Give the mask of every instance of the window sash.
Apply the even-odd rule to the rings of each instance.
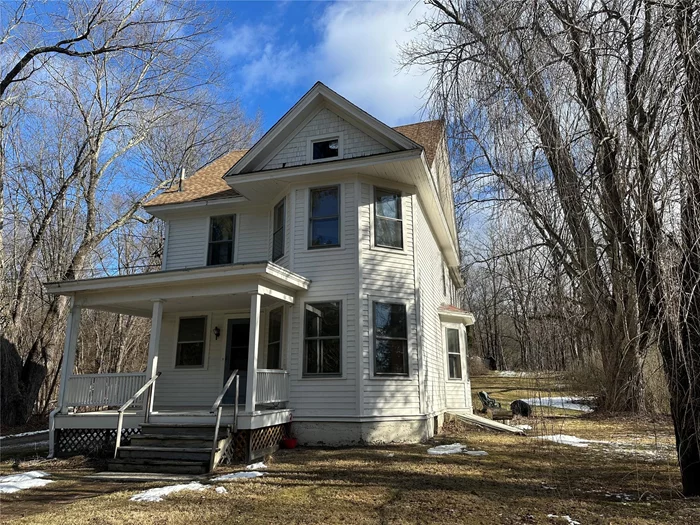
[[[285,223],[285,198],[275,206],[273,213],[273,218],[274,222],[273,227],[273,249],[272,258],[273,262],[277,260],[285,254],[285,241],[284,237]]]
[[[282,308],[278,308],[271,311],[268,315],[268,331],[267,354],[267,368],[272,369],[277,369],[281,368],[281,352],[282,348],[281,344],[282,340],[283,322],[283,312]],[[277,333],[273,333],[273,328],[272,317],[279,315],[279,329]],[[274,353],[275,359],[271,359]],[[270,352],[272,348],[274,352]]]
[[[448,367],[449,379],[463,379],[461,346],[459,330],[452,328],[446,328],[446,342],[448,358]],[[456,349],[452,347],[451,343],[450,334],[452,332],[456,332]],[[456,363],[454,368],[452,363]]]
[[[328,187],[312,188],[309,194],[309,214],[308,249],[319,249],[335,247],[339,247],[341,242],[340,235],[340,186],[326,186]],[[313,206],[313,198],[315,192],[327,191],[328,190],[335,190],[335,201],[336,207],[335,214],[325,215],[314,215]],[[337,242],[332,244],[327,243],[323,244],[316,244],[314,237],[314,226],[316,222],[327,222],[336,220],[336,234]]]
[[[396,249],[403,249],[404,245],[402,205],[401,192],[390,190],[384,190],[379,188],[375,188],[374,211],[374,217],[375,221],[374,228],[374,240],[375,246]],[[377,227],[382,222],[398,224],[399,239],[397,244],[392,244],[389,239],[386,243],[380,239],[381,229]],[[394,196],[396,203],[396,213],[397,217],[393,217],[382,215],[378,204],[379,198],[383,195]]]
[[[306,303],[304,310],[304,363],[303,376],[342,376],[342,303],[339,301],[329,301],[321,303]],[[338,334],[327,335],[309,336],[307,332],[308,323],[307,316],[311,313],[307,307],[315,308],[320,305],[327,305],[329,304],[337,304],[338,312]],[[323,341],[337,342],[337,371],[324,371],[323,366],[326,361],[323,357],[332,349],[326,349]],[[309,349],[310,345],[313,349],[315,355],[313,360],[309,361]],[[315,370],[310,370],[310,363],[315,363]],[[321,333],[320,326],[318,333]]]
[[[402,303],[387,303],[374,301],[373,304],[373,322],[374,344],[374,376],[409,376],[408,340],[408,320],[407,316],[406,305]],[[403,323],[407,333],[402,337],[382,335],[377,335],[378,331],[377,322],[378,316],[376,312],[377,305],[381,305],[402,306],[403,318]],[[387,372],[379,371],[377,350],[379,341],[394,341],[402,343],[403,350],[402,355],[402,372]]]
[[[200,368],[204,366],[204,359],[206,351],[207,316],[198,316],[196,317],[181,317],[178,321],[178,336],[176,345],[175,368]],[[202,321],[201,339],[180,339],[180,324],[184,321],[196,319]],[[201,345],[201,353],[198,364],[179,364],[183,361],[182,350],[185,345],[189,346],[194,345]]]
[[[234,247],[236,223],[236,214],[232,215],[216,216],[210,217],[209,230],[209,235],[207,249],[207,266],[215,266],[227,264],[233,264],[234,258]],[[214,229],[214,221],[224,218],[230,218],[231,222],[231,239],[217,240],[212,240]],[[214,248],[218,248],[220,246],[228,246],[228,252],[227,256],[229,260],[228,262],[213,262],[213,256],[215,252]]]

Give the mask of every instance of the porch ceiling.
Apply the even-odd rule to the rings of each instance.
[[[152,301],[163,300],[163,312],[181,312],[211,310],[247,310],[250,306],[250,293],[262,293],[262,306],[267,306],[281,300],[291,304],[297,291],[308,289],[310,281],[273,263],[256,263],[156,272],[136,275],[47,283],[46,288],[49,293],[74,297],[75,304],[86,308],[149,317],[152,313]]]

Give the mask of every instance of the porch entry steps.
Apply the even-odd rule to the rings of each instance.
[[[169,424],[145,423],[140,425],[141,433],[132,436],[129,446],[119,446],[118,457],[108,461],[108,470],[115,472],[138,472],[184,474],[202,474],[209,473],[215,424]],[[231,436],[229,427],[220,426],[215,454],[218,457]]]

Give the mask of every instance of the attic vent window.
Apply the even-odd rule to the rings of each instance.
[[[337,158],[339,155],[339,139],[336,138],[326,140],[316,141],[312,143],[312,160],[319,160],[331,158]]]

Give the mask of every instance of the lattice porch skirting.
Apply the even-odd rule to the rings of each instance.
[[[85,455],[93,457],[110,457],[114,454],[114,450],[116,442],[116,429],[55,429],[55,441],[56,445],[55,455],[58,457],[66,457],[76,455]],[[122,429],[122,445],[126,445],[130,444],[130,436],[140,433],[140,428]]]
[[[251,461],[272,453],[279,449],[280,443],[288,434],[287,424],[283,424],[274,426],[251,430],[239,430],[230,441],[227,448],[222,457],[221,463],[227,464]]]

